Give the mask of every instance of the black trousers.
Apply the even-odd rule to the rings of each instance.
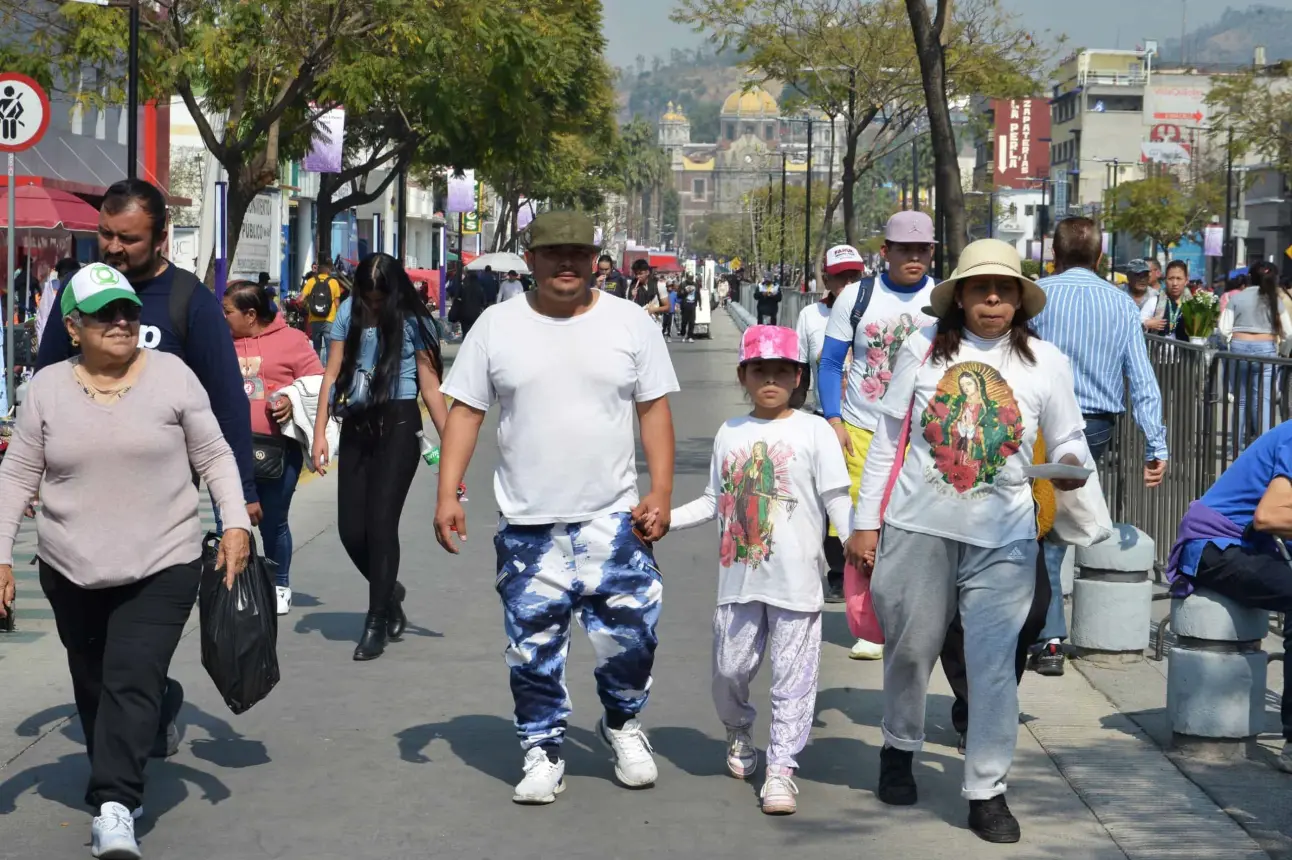
[[[1285,654],[1288,650],[1292,634],[1289,622],[1292,617],[1292,571],[1281,557],[1262,553],[1237,545],[1221,550],[1209,543],[1202,552],[1194,578],[1196,585],[1216,592],[1246,606],[1285,613],[1283,636]],[[1285,740],[1292,741],[1292,692],[1285,692],[1281,707],[1281,719]],[[1292,660],[1283,660],[1284,691],[1292,691]]]
[[[824,540],[824,550],[827,566],[827,580],[830,585],[842,587],[844,572],[846,565],[845,553],[842,543],[842,538],[827,534]]]
[[[373,409],[377,411],[370,423],[348,420],[343,422],[338,451],[338,531],[341,542],[352,562],[369,583],[369,613],[385,618],[396,585],[400,560],[399,522],[408,492],[420,460],[416,434],[423,426],[416,399],[390,401]]]
[[[955,698],[952,708],[952,722],[956,731],[962,734],[967,731],[969,710],[968,699],[969,694],[964,646],[964,633],[959,613],[957,613],[948,630],[940,658],[944,673],[953,691]],[[1018,637],[1015,654],[1016,679],[1021,682],[1025,670],[1029,652],[1043,630],[1051,597],[1051,587],[1044,559],[1044,552],[1037,552],[1035,591],[1031,606]]]
[[[762,325],[762,324],[777,325],[777,314],[778,308],[776,304],[763,304],[761,303],[757,305],[757,324]]]
[[[695,306],[683,304],[680,309],[680,323],[679,336],[683,338],[693,338],[696,310]]]
[[[671,336],[674,314],[671,312],[666,312],[661,314],[661,320],[662,332],[665,337]]]
[[[40,584],[54,612],[59,638],[66,650],[77,710],[82,724],[92,769],[85,800],[96,812],[103,803],[117,802],[132,810],[142,804],[145,766],[156,737],[167,671],[197,597],[201,568],[200,558],[188,564],[167,568],[135,583],[96,590],[80,588],[42,560],[39,565]]]

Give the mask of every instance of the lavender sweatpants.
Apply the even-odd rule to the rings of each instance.
[[[796,756],[806,745],[813,720],[819,672],[821,641],[821,613],[786,610],[760,602],[721,604],[715,611],[712,692],[719,718],[730,729],[751,728],[757,713],[749,701],[749,683],[758,671],[766,650],[770,650],[772,669],[771,699],[772,719],[767,758],[768,765],[797,768]]]

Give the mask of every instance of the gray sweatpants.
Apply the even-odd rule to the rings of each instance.
[[[884,712],[882,730],[886,745],[916,753],[923,745],[928,680],[958,606],[962,618],[969,691],[969,717],[962,796],[978,801],[1003,794],[1017,739],[1019,710],[1014,664],[1017,639],[1029,609],[1035,587],[1036,541],[1028,538],[997,548],[983,548],[885,525],[881,535],[871,587],[876,611],[884,632]]]

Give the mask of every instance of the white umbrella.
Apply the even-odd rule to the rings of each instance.
[[[530,274],[530,271],[523,257],[509,252],[488,253],[478,257],[467,264],[466,271],[483,271],[485,267],[491,267],[494,272],[504,274],[510,271],[515,271],[519,274]]]

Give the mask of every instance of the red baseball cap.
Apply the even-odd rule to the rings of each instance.
[[[826,252],[824,270],[828,274],[832,275],[850,271],[865,272],[865,264],[859,252],[853,246],[844,244],[832,247]]]

